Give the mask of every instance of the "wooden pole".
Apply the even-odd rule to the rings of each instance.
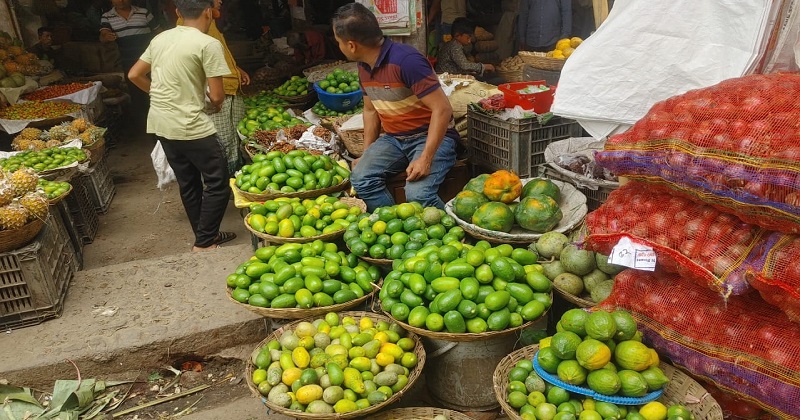
[[[595,23],[595,27],[598,28],[605,20],[608,16],[609,12],[607,0],[592,0],[594,16]]]

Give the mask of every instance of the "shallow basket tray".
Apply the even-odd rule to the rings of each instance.
[[[313,101],[316,97],[316,91],[313,90],[313,88],[309,88],[309,92],[305,95],[291,96],[284,96],[275,94],[274,96],[287,102],[289,107],[296,105],[304,105],[309,103]]]
[[[0,231],[0,252],[8,252],[22,247],[34,240],[44,225],[44,221],[38,218],[36,218],[20,228],[11,230],[4,230]]]
[[[99,162],[104,157],[105,151],[105,141],[104,136],[88,146],[83,146],[83,149],[88,152],[90,165],[93,165]]]
[[[560,71],[563,67],[566,60],[559,59],[546,56],[546,53],[525,51],[520,51],[518,54],[524,63],[538,69],[554,71]]]
[[[392,404],[401,398],[414,384],[421,374],[426,360],[426,354],[420,339],[412,332],[408,332],[406,336],[415,342],[414,352],[418,360],[417,365],[409,372],[408,382],[404,388],[390,397],[384,402],[367,408],[347,413],[325,414],[316,414],[294,411],[276,405],[270,402],[258,392],[256,385],[252,381],[252,373],[254,369],[253,356],[247,359],[245,376],[248,387],[254,395],[261,398],[263,403],[271,410],[287,416],[301,419],[318,420],[347,419],[366,416]],[[283,332],[287,330],[293,330],[301,321],[312,322],[314,320],[310,317],[287,324],[271,333],[255,348],[254,352],[258,351],[270,341],[279,339]],[[353,311],[338,313],[342,317],[348,316],[358,319],[367,317],[376,322],[380,321],[393,322],[390,318],[372,312]]]
[[[582,154],[594,161],[593,152],[604,150],[605,141],[599,141],[589,137],[576,137],[557,141],[549,144],[544,151],[545,162],[556,171],[574,182],[579,187],[594,190],[602,189],[607,190],[611,190],[619,188],[619,182],[610,181],[592,178],[571,171],[556,164],[555,161],[559,156],[567,154]]]
[[[69,188],[66,192],[59,196],[51,200],[48,200],[48,205],[52,206],[57,204],[67,197],[73,190],[73,187],[71,183],[69,187]]]
[[[514,70],[504,70],[496,69],[496,75],[501,77],[509,83],[514,82],[519,82],[523,81],[523,76],[522,69]]]
[[[695,419],[722,419],[723,415],[720,406],[708,392],[698,383],[690,377],[671,365],[663,362],[659,366],[670,380],[661,396],[657,400],[668,406],[672,404],[682,404],[693,414]],[[503,358],[497,366],[493,375],[493,389],[497,400],[500,404],[504,412],[510,419],[521,420],[518,411],[509,405],[506,401],[508,386],[508,374],[520,360],[532,360],[538,349],[538,345],[531,345],[515,351]]]
[[[580,225],[588,212],[586,196],[575,187],[569,183],[557,180],[550,180],[560,189],[561,193],[559,204],[563,214],[562,220],[552,230],[566,234]],[[497,243],[529,244],[537,240],[543,234],[532,232],[515,225],[509,233],[494,231],[482,228],[459,218],[453,211],[453,199],[445,203],[445,210],[465,231],[475,238]],[[533,178],[521,180],[525,184]]]
[[[350,179],[345,179],[344,181],[336,185],[325,188],[310,190],[308,191],[288,193],[277,191],[266,193],[257,194],[244,191],[234,185],[234,187],[241,196],[252,202],[261,202],[281,197],[292,198],[312,198],[341,191],[346,190],[350,187]]]
[[[542,313],[539,318],[526,322],[519,326],[514,328],[509,328],[499,331],[489,331],[482,333],[458,333],[436,332],[421,328],[414,327],[404,322],[393,318],[390,313],[383,311],[392,321],[398,324],[408,331],[412,331],[418,335],[434,339],[455,342],[468,342],[481,341],[508,335],[524,329],[533,325],[537,322],[545,318],[548,314],[549,308]],[[552,292],[550,295],[552,303]]]
[[[316,240],[328,241],[332,241],[342,236],[346,229],[344,228],[337,231],[321,235],[310,237],[293,237],[289,238],[276,236],[257,231],[252,228],[249,223],[250,214],[249,214],[243,218],[246,229],[248,230],[254,235],[262,239],[271,244],[296,243],[305,243],[312,242]],[[343,197],[338,199],[351,207],[356,207],[361,208],[362,212],[366,212],[366,204],[363,200],[351,197]]]
[[[598,304],[590,300],[579,297],[572,294],[553,284],[553,287],[557,294],[569,302],[581,308],[585,308],[592,307]]]
[[[299,319],[323,315],[329,312],[338,312],[347,310],[355,307],[373,297],[379,289],[379,287],[373,287],[373,291],[359,298],[344,303],[331,305],[322,307],[313,307],[308,309],[296,308],[266,308],[258,307],[236,301],[232,296],[230,287],[226,287],[226,293],[229,300],[250,311],[264,317],[278,319]],[[383,280],[379,280],[374,284],[381,286]]]
[[[409,407],[403,408],[392,409],[370,416],[370,420],[430,420],[438,415],[442,415],[451,420],[473,420],[473,418],[461,413],[457,411],[440,408],[428,407]]]

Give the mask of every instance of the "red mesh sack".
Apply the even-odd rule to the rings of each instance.
[[[759,291],[764,300],[782,309],[791,320],[800,323],[800,236],[774,233],[766,238],[759,253],[761,257],[759,261],[752,264],[754,270],[748,273],[747,278],[750,284]]]
[[[630,182],[611,193],[605,203],[586,217],[588,235],[585,239],[588,247],[607,256],[623,236],[651,247],[657,252],[657,265],[669,272],[680,274],[725,296],[743,294],[750,290],[745,277],[749,255],[764,231],[756,226],[744,223],[736,217],[719,211],[711,206],[700,204],[673,194],[671,190],[639,182]]]
[[[764,302],[757,293],[732,297],[726,302],[713,292],[675,274],[627,270],[617,275],[612,293],[599,307],[606,309],[627,309],[634,316],[645,339],[660,353],[693,374],[714,382],[723,389],[757,404],[779,418],[800,418],[800,329],[778,309]]]
[[[724,81],[714,86],[685,93],[655,104],[648,113],[627,132],[610,138],[603,151],[595,153],[596,162],[619,176],[665,184],[686,195],[736,215],[746,222],[772,230],[788,233],[800,233],[800,102],[796,99],[800,88],[800,74],[780,74],[754,75]]]

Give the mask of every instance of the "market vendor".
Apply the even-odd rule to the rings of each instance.
[[[113,8],[101,16],[100,42],[117,42],[120,54],[123,69],[126,73],[138,59],[147,47],[153,35],[161,30],[160,29],[152,14],[146,9],[131,5],[131,0],[112,0]]]
[[[469,61],[466,56],[465,48],[471,45],[476,25],[465,18],[458,18],[453,22],[451,31],[452,39],[443,45],[440,49],[437,57],[436,68],[436,73],[465,74],[474,74],[483,79],[486,73],[490,73],[495,71],[495,67],[491,64],[478,63]]]
[[[48,27],[40,27],[37,31],[39,42],[30,47],[28,51],[36,55],[40,60],[54,60],[59,51],[56,47],[53,46],[53,30]]]
[[[348,60],[357,61],[361,87],[363,91],[364,151],[362,157],[354,161],[351,181],[359,197],[365,201],[370,212],[379,207],[396,204],[387,187],[387,178],[406,171],[405,195],[408,201],[418,201],[424,206],[445,207],[437,191],[446,175],[455,163],[458,134],[454,129],[452,108],[428,60],[412,46],[393,42],[383,35],[376,18],[366,7],[358,3],[350,3],[339,8],[334,15],[332,24],[335,37],[342,52]],[[384,135],[379,136],[382,127]]]

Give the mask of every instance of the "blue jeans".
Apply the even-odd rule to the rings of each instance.
[[[381,206],[390,206],[395,204],[393,197],[386,187],[387,179],[404,171],[410,162],[420,156],[424,149],[427,136],[401,141],[391,136],[383,135],[366,149],[351,174],[351,182],[359,197],[364,200],[370,212]],[[406,201],[418,201],[424,206],[433,206],[444,209],[444,203],[438,195],[438,190],[446,175],[456,162],[455,140],[445,136],[435,155],[431,165],[431,171],[429,175],[416,181],[407,181],[405,187]]]

